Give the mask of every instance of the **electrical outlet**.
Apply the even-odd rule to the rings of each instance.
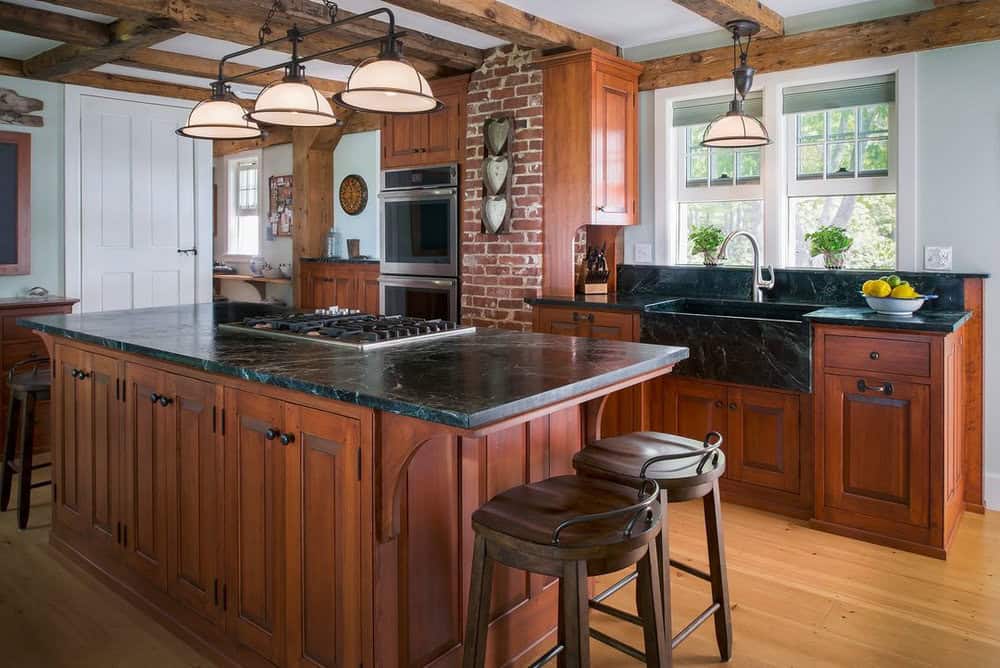
[[[931,271],[950,271],[952,268],[952,247],[925,246],[924,269]]]
[[[653,260],[652,251],[652,245],[647,243],[636,243],[634,246],[634,261],[638,264],[651,264]]]

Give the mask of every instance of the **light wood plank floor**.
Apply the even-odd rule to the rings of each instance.
[[[966,514],[950,561],[942,562],[807,529],[803,523],[737,506],[725,505],[724,516],[735,634],[735,666],[960,666],[967,667],[1000,666],[1000,513]],[[18,533],[13,512],[0,515],[0,665],[15,667],[193,667],[210,665],[204,658],[84,572],[55,553],[47,544],[50,489],[36,489],[30,529]],[[706,568],[700,503],[687,503],[671,508],[671,550],[676,557]],[[674,625],[680,626],[707,605],[708,584],[676,571],[672,572]],[[711,622],[698,631],[676,652],[677,666],[718,665]],[[637,645],[642,640],[634,628],[594,612],[591,624]],[[595,642],[593,646],[593,665],[618,668],[639,664]],[[631,587],[611,599],[619,607],[633,609]]]

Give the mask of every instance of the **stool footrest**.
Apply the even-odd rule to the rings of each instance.
[[[30,485],[31,489],[39,488],[49,486],[51,486],[52,482],[50,481],[43,481],[39,482],[33,483]]]
[[[11,471],[15,474],[21,475],[20,464],[9,460],[6,464],[7,469]],[[48,462],[31,466],[31,470],[34,471],[49,468],[53,465]]]
[[[670,566],[706,581],[711,581],[711,574],[684,563],[671,559],[669,561]]]
[[[633,647],[597,630],[592,628],[589,635],[594,639],[607,645],[641,662],[646,663],[646,655],[642,652]]]
[[[683,629],[678,633],[674,637],[671,641],[671,645],[672,649],[677,647],[681,643],[692,633],[715,614],[720,608],[719,603],[714,603],[707,608],[697,617]]]
[[[563,652],[566,648],[562,645],[557,645],[549,650],[529,666],[529,668],[539,668],[544,665]]]
[[[638,571],[634,570],[606,589],[593,597],[592,602],[597,602],[599,603],[610,597],[629,584],[637,579],[638,575]]]
[[[641,618],[635,615],[606,604],[595,600],[591,600],[589,606],[593,609],[603,613],[633,624],[641,626],[643,622]]]

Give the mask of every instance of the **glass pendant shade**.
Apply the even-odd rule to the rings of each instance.
[[[197,139],[239,140],[260,138],[263,133],[257,124],[245,118],[245,111],[231,95],[222,95],[203,100],[194,107],[189,115],[187,124],[176,131],[181,136]]]
[[[335,125],[338,121],[329,102],[309,84],[301,79],[287,79],[273,83],[264,88],[257,97],[253,110],[245,116],[250,120],[261,123],[290,127],[317,127]]]
[[[404,60],[392,57],[379,57],[360,64],[352,73],[344,90],[334,96],[334,101],[340,105],[357,111],[390,114],[414,114],[435,111],[443,107],[443,103],[434,98],[429,83],[413,66]]]
[[[739,108],[733,109],[712,121],[706,129],[701,143],[702,147],[737,148],[757,147],[770,144],[769,134],[761,121],[753,116],[745,114],[742,109],[742,104]]]

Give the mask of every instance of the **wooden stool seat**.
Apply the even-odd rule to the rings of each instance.
[[[7,511],[11,497],[14,473],[19,477],[17,516],[18,529],[26,529],[29,517],[31,489],[52,485],[51,479],[32,483],[32,471],[51,467],[51,460],[35,463],[33,454],[35,410],[38,401],[49,401],[52,381],[48,359],[34,358],[17,363],[8,373],[7,382],[10,392],[10,401],[5,432],[3,458],[0,462],[0,511]],[[30,371],[17,371],[26,366],[35,367]],[[20,450],[20,461],[15,460]]]
[[[516,487],[497,495],[472,514],[475,541],[463,662],[464,668],[481,668],[485,665],[488,629],[492,611],[492,573],[496,562],[512,568],[559,577],[558,644],[531,665],[535,668],[558,656],[560,666],[575,668],[589,667],[589,638],[617,642],[589,627],[590,600],[587,578],[636,565],[638,585],[637,596],[639,615],[629,615],[631,621],[644,628],[645,652],[620,643],[622,650],[654,667],[670,666],[670,645],[663,620],[662,597],[655,541],[661,531],[659,491],[654,482],[637,489],[608,481],[569,475]]]

